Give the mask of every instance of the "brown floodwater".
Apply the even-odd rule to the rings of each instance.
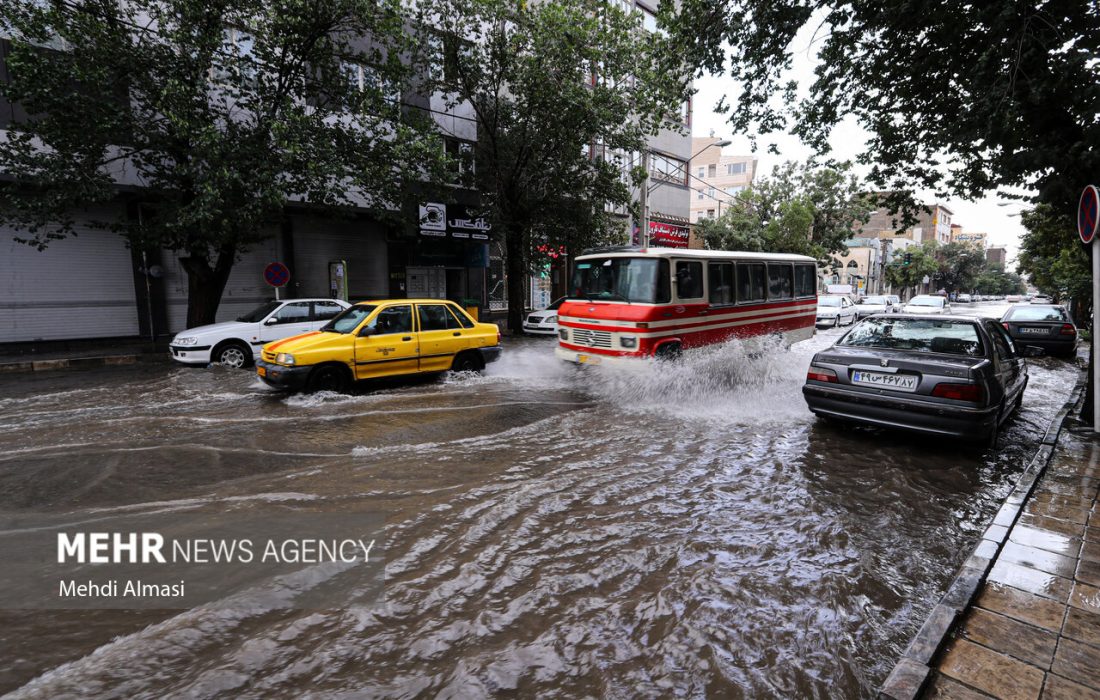
[[[385,600],[375,607],[328,611],[194,609],[189,611],[0,611],[0,689],[18,697],[482,697],[499,694],[546,697],[871,697],[981,534],[1071,388],[1076,371],[1057,359],[1034,359],[1023,412],[1010,422],[995,450],[874,430],[825,426],[808,412],[799,392],[810,356],[839,335],[828,330],[785,353],[750,354],[735,344],[690,354],[680,363],[645,372],[574,371],[555,362],[550,341],[516,340],[484,376],[461,376],[359,389],[354,395],[287,396],[267,391],[249,372],[152,365],[0,378],[0,508],[4,513],[113,514],[216,508],[261,512],[289,508],[385,514]]]

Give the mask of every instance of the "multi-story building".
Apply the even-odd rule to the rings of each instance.
[[[1006,265],[1007,253],[1006,248],[1002,246],[996,246],[986,249],[986,259],[988,263],[995,264],[1003,266]]]
[[[921,205],[917,213],[917,222],[910,227],[900,228],[902,219],[901,214],[893,214],[883,207],[875,210],[867,221],[858,230],[861,234],[870,233],[881,238],[907,238],[919,243],[934,241],[943,244],[951,242],[951,227],[953,212],[941,204]]]
[[[721,215],[723,206],[728,206],[739,192],[751,185],[756,175],[758,160],[755,156],[735,155],[725,155],[717,144],[722,140],[713,136],[691,138],[691,152],[696,155],[691,159],[689,180],[691,185],[690,218],[693,223],[705,218],[714,218]]]
[[[850,284],[854,293],[861,295],[882,292],[882,270],[883,250],[889,245],[877,238],[854,238],[844,242],[849,251],[844,255],[836,257],[837,269],[822,270],[825,284]]]

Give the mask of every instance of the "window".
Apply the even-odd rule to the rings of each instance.
[[[737,265],[737,299],[739,303],[764,301],[766,297],[765,292],[765,265],[761,263],[742,263]]]
[[[458,323],[463,328],[472,328],[474,324],[468,318],[465,314],[455,309],[449,307],[450,312],[454,316]],[[560,305],[564,298],[556,302]],[[556,306],[552,308],[556,308]]]
[[[768,263],[767,267],[768,277],[768,295],[770,300],[783,300],[793,298],[793,269],[790,264],[778,263]]]
[[[795,266],[795,296],[800,298],[807,297],[813,297],[816,293],[816,266],[808,264],[799,264]]]
[[[412,332],[412,305],[401,305],[388,307],[380,311],[370,326],[376,329],[376,335]]]
[[[707,209],[706,216],[708,218],[714,218],[715,216],[715,209]]]
[[[623,300],[645,303],[669,303],[669,269],[667,259],[616,257],[581,260],[576,263],[569,298],[609,301]]]
[[[687,185],[687,165],[684,161],[657,153],[651,154],[651,165],[650,170],[652,179]]]
[[[1062,307],[1049,306],[1017,306],[1011,308],[1005,318],[1006,321],[1056,322],[1068,322],[1069,319],[1065,311]]]
[[[645,30],[649,32],[657,32],[658,28],[656,15],[643,7],[639,7],[642,17],[642,25]]]
[[[377,307],[369,305],[355,305],[346,309],[320,329],[327,332],[349,333],[355,330],[363,320],[369,316]]]
[[[730,263],[709,263],[708,270],[709,300],[711,305],[729,305],[735,303],[735,294],[734,265]]]
[[[344,307],[334,302],[320,301],[322,302],[314,302],[314,320],[327,320],[333,318],[343,311]]]
[[[400,102],[400,90],[395,86],[384,80],[376,69],[364,64],[352,62],[342,62],[341,67],[349,86],[350,94],[369,92],[380,92],[386,100],[396,103]]]
[[[697,199],[700,200],[704,199],[705,194],[702,190],[698,190]]]
[[[453,178],[452,183],[467,183],[474,174],[475,162],[473,144],[455,139],[445,138],[444,143],[445,150],[448,157],[448,174]]]
[[[703,267],[702,262],[692,261],[676,261],[677,298],[681,300],[690,299],[700,299],[704,296],[703,291]]]
[[[712,178],[716,177],[717,172],[717,168],[716,164],[710,164],[708,167],[708,175]]]
[[[745,188],[742,186],[732,186],[725,189],[726,194],[731,195],[735,195],[743,190]]]
[[[986,354],[973,320],[933,320],[879,316],[870,318],[859,324],[839,342],[838,346],[885,348],[911,351],[963,355],[979,357]]]
[[[745,173],[747,164],[743,162],[737,163],[730,163],[726,165],[727,175],[737,175]]]
[[[310,302],[296,302],[287,304],[275,314],[276,323],[280,324],[303,323],[310,321]]]
[[[709,197],[713,199],[716,198],[716,192],[715,188],[711,187],[710,186],[707,193]]]
[[[706,170],[705,166],[699,166],[697,170],[697,175],[700,179],[705,177]]]
[[[691,126],[692,106],[692,102],[690,97],[682,103],[680,116],[681,118],[681,122],[686,126]]]
[[[442,304],[434,305],[418,305],[418,314],[420,326],[420,331],[432,331],[456,329],[459,328],[458,322],[448,310],[446,306]]]
[[[215,82],[224,83],[232,83],[234,67],[238,71],[243,83],[248,84],[255,80],[257,72],[257,63],[254,55],[255,47],[255,38],[248,32],[242,29],[232,27],[224,29],[223,53],[215,62],[215,66],[211,71],[211,77]]]

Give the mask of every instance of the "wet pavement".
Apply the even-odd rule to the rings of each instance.
[[[933,698],[993,697],[1016,700],[1033,700],[1037,698],[1100,698],[1100,504],[1100,447],[1087,428],[1077,432],[1064,430],[1051,462],[1035,486],[976,599],[965,614],[961,626],[935,666],[926,697]]]
[[[0,612],[0,688],[18,697],[154,697],[414,696],[477,697],[503,693],[545,696],[871,697],[997,511],[1076,379],[1076,370],[1058,359],[1029,360],[1031,377],[1022,412],[1007,425],[996,450],[875,430],[826,426],[808,413],[800,391],[810,357],[842,332],[830,329],[786,352],[748,353],[737,344],[698,351],[654,371],[575,371],[554,361],[551,341],[516,340],[484,376],[461,376],[359,389],[354,395],[286,396],[269,392],[249,372],[148,365],[0,378],[0,508],[7,512],[112,515],[206,507],[261,511],[293,507],[383,513],[387,517],[385,603],[378,608],[325,612],[142,611]]]

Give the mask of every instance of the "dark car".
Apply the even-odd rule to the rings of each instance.
[[[1029,304],[1012,306],[1004,315],[1001,320],[1004,327],[1016,342],[1041,347],[1050,355],[1071,358],[1075,356],[1078,336],[1077,330],[1065,309],[1061,306],[1051,304],[1045,305]]]
[[[1002,423],[1021,404],[1028,377],[1024,356],[1043,354],[1041,349],[1016,345],[996,320],[967,317],[947,317],[936,315],[876,315],[860,322],[833,346],[814,355],[802,392],[811,411],[819,416],[872,425],[995,443]]]

